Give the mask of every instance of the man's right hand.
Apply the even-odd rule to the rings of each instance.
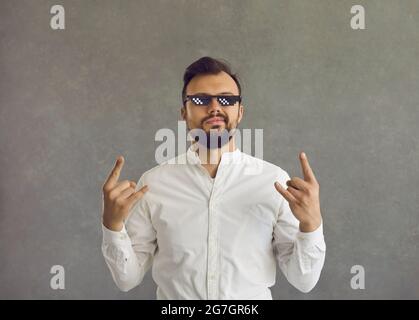
[[[123,227],[124,221],[127,217],[130,210],[137,201],[143,197],[148,190],[147,184],[135,193],[136,182],[127,180],[118,182],[119,176],[124,163],[124,157],[118,157],[114,167],[110,173],[106,181],[103,186],[103,223],[105,227],[113,231],[121,231]]]

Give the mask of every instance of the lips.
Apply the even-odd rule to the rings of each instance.
[[[219,117],[215,117],[211,118],[206,121],[205,122],[205,123],[210,124],[221,124],[225,122],[223,118]]]

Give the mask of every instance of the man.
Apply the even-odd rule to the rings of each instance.
[[[304,153],[299,154],[304,178],[290,178],[286,171],[275,165],[243,153],[236,147],[234,136],[230,134],[226,140],[222,133],[235,131],[243,116],[244,108],[241,102],[241,85],[226,63],[205,56],[189,66],[184,73],[183,103],[181,114],[190,131],[202,129],[208,138],[215,136],[216,143],[209,144],[202,136],[190,146],[186,153],[179,155],[174,162],[166,162],[144,173],[138,182],[118,180],[124,161],[120,156],[103,187],[104,197],[102,252],[116,284],[122,291],[127,291],[140,284],[147,270],[152,266],[152,276],[157,285],[157,299],[273,299],[269,288],[275,284],[276,263],[289,282],[302,292],[309,292],[317,283],[324,263],[326,246],[324,241],[319,196],[319,185]]]

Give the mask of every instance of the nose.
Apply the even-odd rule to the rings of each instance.
[[[210,102],[208,106],[208,113],[221,113],[221,107],[218,101],[215,97],[213,97]]]

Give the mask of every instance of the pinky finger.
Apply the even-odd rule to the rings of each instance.
[[[136,192],[133,193],[127,198],[128,202],[133,203],[142,198],[144,195],[148,190],[148,186],[146,185],[144,186]]]
[[[297,202],[297,199],[287,190],[282,187],[279,182],[275,182],[274,185],[277,191],[289,202]]]

